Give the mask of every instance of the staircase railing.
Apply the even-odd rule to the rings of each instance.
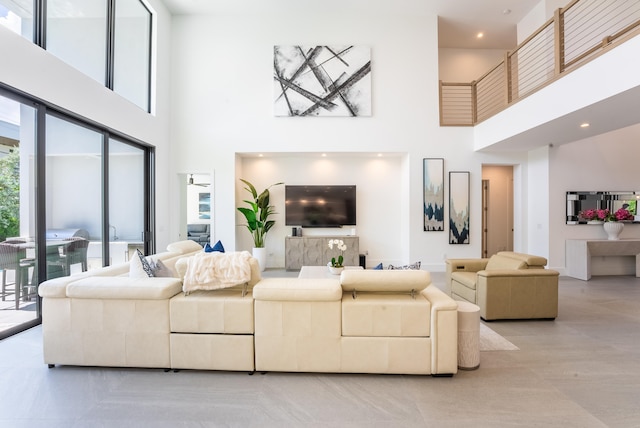
[[[565,7],[556,11],[554,16],[513,50],[506,52],[502,61],[478,79],[468,83],[440,81],[440,126],[472,126],[489,118],[522,99],[632,37],[640,34],[640,0],[574,0]]]

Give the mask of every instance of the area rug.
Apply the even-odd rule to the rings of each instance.
[[[480,325],[480,351],[506,351],[519,350],[519,348],[515,345],[491,329],[481,322]]]

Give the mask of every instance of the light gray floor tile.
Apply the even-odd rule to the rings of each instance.
[[[354,375],[287,373],[257,374],[196,371],[165,372],[161,370],[76,367],[47,368],[42,359],[41,331],[39,327],[0,341],[0,426],[15,427],[179,428],[226,427],[445,427],[640,427],[640,335],[640,279],[632,277],[598,277],[586,282],[560,277],[560,312],[556,321],[498,321],[487,323],[489,327],[519,347],[518,351],[482,351],[480,369],[473,371],[461,371],[453,378],[389,375]],[[298,273],[267,270],[265,277],[294,276]],[[434,285],[444,289],[444,273],[433,273]]]

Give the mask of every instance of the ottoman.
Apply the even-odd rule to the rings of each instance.
[[[458,368],[464,370],[474,370],[478,368],[480,364],[479,335],[480,321],[480,308],[476,305],[468,302],[458,301]]]

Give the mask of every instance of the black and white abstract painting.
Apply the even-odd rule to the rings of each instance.
[[[440,158],[433,158],[431,159],[423,159],[423,205],[424,231],[444,231],[444,159]]]
[[[274,47],[274,94],[275,98],[274,111],[276,116],[371,116],[371,71],[370,48],[363,46],[334,45],[330,46],[278,45]]]
[[[449,244],[469,244],[469,204],[470,193],[469,184],[470,180],[469,176],[469,172],[461,172],[451,171],[449,174],[449,227],[450,231]]]

